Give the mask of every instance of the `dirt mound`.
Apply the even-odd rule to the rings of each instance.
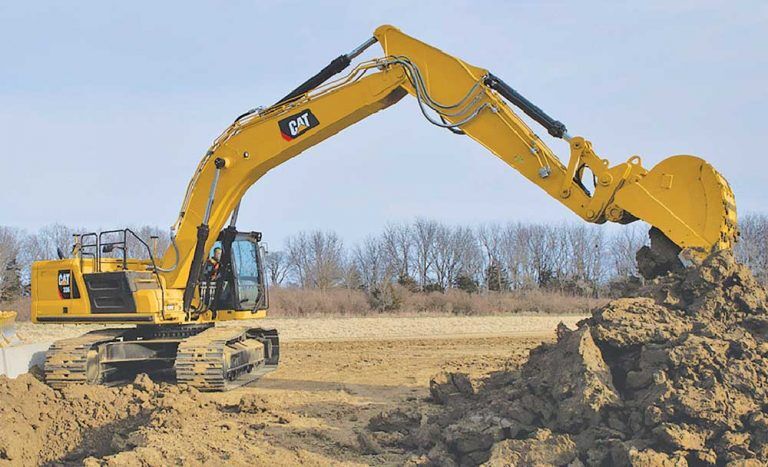
[[[415,464],[508,465],[764,465],[768,460],[768,379],[768,303],[765,290],[755,281],[747,268],[736,263],[731,253],[715,253],[699,266],[654,280],[635,297],[613,301],[571,330],[561,325],[556,342],[533,349],[528,360],[519,370],[495,373],[477,384],[477,390],[460,375],[447,374],[433,380],[431,386],[434,402],[444,404],[442,410],[412,414],[383,414],[368,425],[372,436],[381,446],[396,445],[419,453],[412,459]]]
[[[97,466],[148,465],[255,465],[328,465],[327,456],[304,449],[300,444],[293,445],[279,436],[295,417],[254,393],[223,401],[189,387],[155,383],[146,375],[139,375],[133,383],[121,387],[75,386],[55,391],[28,373],[14,380],[0,376],[0,465],[31,465],[54,464]],[[270,429],[273,433],[265,436],[265,429]]]
[[[0,462],[5,461],[15,465],[30,465],[48,462],[69,462],[81,460],[88,455],[106,455],[114,451],[113,438],[121,433],[131,431],[147,421],[149,412],[157,405],[151,386],[140,377],[135,384],[116,389],[101,387],[76,386],[57,392],[28,373],[13,380],[0,376]]]

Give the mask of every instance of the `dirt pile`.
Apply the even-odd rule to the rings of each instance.
[[[247,393],[223,400],[182,385],[154,383],[147,375],[139,375],[133,383],[121,387],[73,386],[56,392],[30,374],[11,380],[0,376],[0,465],[31,465],[54,464],[95,466],[152,465],[243,465],[328,465],[327,456],[307,450],[300,443],[280,436],[294,420],[294,415],[276,407],[262,396]],[[302,441],[308,443],[306,434]]]
[[[498,372],[479,382],[468,383],[467,378],[456,374],[443,375],[431,382],[432,398],[443,406],[439,411],[412,408],[410,413],[387,412],[370,421],[370,438],[381,446],[395,446],[416,452],[412,463],[440,465],[642,465],[764,465],[768,460],[768,384],[768,303],[765,290],[756,283],[748,269],[736,263],[731,253],[715,253],[699,266],[659,278],[637,292],[637,297],[614,300],[573,329],[558,327],[558,341],[532,350],[528,361],[517,371]]]
[[[58,393],[29,373],[16,379],[0,378],[0,463],[31,465],[49,462],[79,462],[89,456],[106,456],[124,447],[123,437],[149,421],[151,414],[159,409],[168,398],[162,399],[156,385],[145,375],[139,376],[133,384],[118,388],[83,386],[72,386]],[[182,394],[177,387],[174,392]],[[166,389],[173,392],[173,388]]]

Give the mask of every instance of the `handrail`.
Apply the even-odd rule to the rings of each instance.
[[[93,256],[94,262],[94,272],[102,272],[102,255],[104,247],[116,247],[122,250],[122,270],[128,270],[128,259],[127,250],[129,235],[140,243],[145,248],[151,264],[148,268],[155,277],[156,282],[161,292],[161,317],[165,320],[165,292],[154,255],[150,246],[137,234],[129,228],[105,231],[97,233],[93,232],[80,235],[80,247],[77,251],[81,261],[81,271],[82,269],[82,256]],[[116,241],[102,241],[103,237],[112,234],[120,234],[123,236]],[[95,243],[85,244],[83,239],[92,237],[95,239]],[[83,252],[84,248],[95,248],[95,253]]]

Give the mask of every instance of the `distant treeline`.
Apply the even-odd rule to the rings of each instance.
[[[639,223],[612,229],[584,223],[559,225],[526,223],[492,224],[475,227],[448,225],[432,220],[418,219],[411,223],[391,224],[382,231],[349,248],[336,233],[318,231],[297,233],[287,239],[283,250],[270,253],[267,260],[267,270],[272,284],[321,289],[339,288],[362,289],[374,295],[383,294],[394,283],[413,291],[444,291],[448,289],[459,289],[472,293],[486,291],[516,291],[540,289],[584,296],[598,296],[613,284],[637,275],[635,254],[648,240],[646,225]],[[768,278],[768,215],[750,214],[741,218],[741,239],[736,250],[740,259],[752,267],[756,275],[764,281]]]
[[[443,292],[454,289],[469,293],[540,290],[587,297],[600,297],[615,284],[636,275],[635,253],[647,240],[646,225],[638,223],[613,229],[583,223],[558,225],[527,223],[491,224],[476,226],[451,225],[428,219],[418,219],[409,223],[390,224],[382,231],[348,247],[337,233],[328,231],[299,232],[286,239],[282,250],[268,252],[265,266],[269,281],[273,286],[319,290],[352,289],[365,292],[373,309],[397,309],[399,292]],[[0,302],[13,300],[28,293],[30,264],[36,260],[56,258],[58,248],[67,255],[71,251],[73,234],[87,230],[52,224],[32,233],[0,225]],[[740,219],[741,239],[736,249],[739,259],[749,265],[760,280],[768,281],[768,215],[748,214]],[[167,233],[155,227],[144,226],[132,229],[148,242],[152,234],[160,237],[160,254],[168,246]],[[146,249],[137,242],[129,244],[128,253],[130,257],[146,257]]]

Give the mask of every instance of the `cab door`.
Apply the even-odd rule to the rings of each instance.
[[[263,266],[262,252],[258,242],[259,234],[255,233],[238,233],[231,247],[231,254],[235,287],[235,309],[243,311],[254,311],[266,309],[268,302],[268,294]]]

